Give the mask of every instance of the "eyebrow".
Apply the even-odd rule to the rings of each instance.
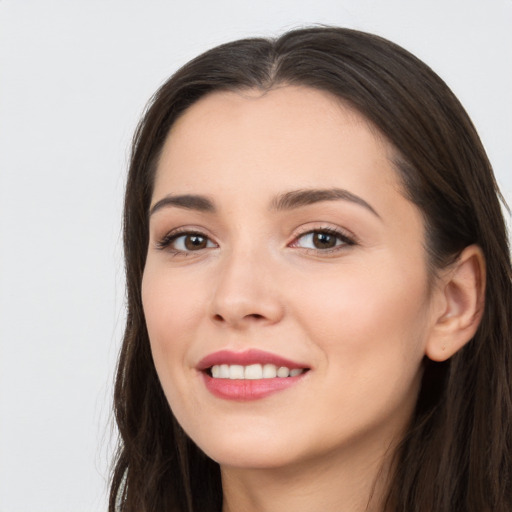
[[[320,202],[342,200],[352,202],[365,208],[379,218],[381,217],[374,208],[362,198],[346,190],[337,188],[331,188],[329,189],[304,189],[288,192],[278,196],[271,202],[271,208],[278,211],[293,209],[314,204]]]
[[[372,206],[360,197],[346,190],[337,188],[331,188],[329,189],[303,189],[292,191],[277,196],[270,202],[270,209],[276,211],[290,210],[326,201],[331,201],[342,200],[352,202],[365,208],[379,218],[381,217]],[[212,200],[205,196],[199,195],[187,194],[185,195],[169,195],[156,202],[150,209],[149,214],[150,216],[159,210],[165,207],[175,207],[210,213],[215,213],[216,209]]]
[[[177,196],[169,195],[158,201],[150,208],[149,215],[151,216],[157,211],[165,207],[173,206],[175,207],[194,210],[202,212],[215,212],[215,206],[211,200],[204,196],[187,194],[188,195],[181,195]]]

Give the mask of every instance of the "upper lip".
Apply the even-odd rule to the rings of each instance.
[[[288,359],[269,352],[262,351],[257,349],[250,349],[242,352],[236,352],[228,350],[221,350],[208,355],[201,360],[197,366],[198,370],[203,371],[208,369],[215,365],[225,364],[232,365],[239,365],[246,366],[254,364],[272,364],[281,367],[286,367],[289,369],[301,369],[308,368],[308,366]]]

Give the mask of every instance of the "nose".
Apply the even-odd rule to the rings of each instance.
[[[239,329],[243,329],[255,324],[262,325],[271,325],[280,321],[284,313],[284,306],[279,292],[275,269],[270,257],[260,254],[244,251],[225,258],[220,265],[216,278],[211,306],[211,316],[214,322],[220,325],[224,325]]]

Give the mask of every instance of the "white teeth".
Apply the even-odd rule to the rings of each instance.
[[[277,377],[284,378],[289,376],[290,374],[290,370],[286,367],[279,367],[277,370]]]
[[[221,364],[222,365],[215,365],[211,367],[211,375],[213,378],[230,379],[242,379],[253,380],[275,378],[295,377],[303,373],[304,369],[295,368],[291,370],[286,367],[278,367],[272,364],[264,364],[266,365],[257,364],[247,365],[249,366]]]
[[[262,364],[254,364],[252,365],[246,366],[245,369],[244,375],[245,379],[250,379],[254,380],[263,378],[263,369],[261,365]]]
[[[275,365],[271,364],[265,364],[263,367],[263,378],[275,378],[277,375],[277,369]]]
[[[229,378],[232,379],[244,379],[244,367],[241,365],[230,365],[229,368]]]

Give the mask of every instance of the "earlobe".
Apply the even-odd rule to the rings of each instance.
[[[472,339],[482,318],[485,302],[485,284],[486,280],[485,259],[481,250],[477,245],[471,245],[464,249],[455,263],[450,267],[442,278],[438,292],[442,294],[442,310],[438,313],[429,338],[426,345],[426,354],[432,361],[446,361]]]

